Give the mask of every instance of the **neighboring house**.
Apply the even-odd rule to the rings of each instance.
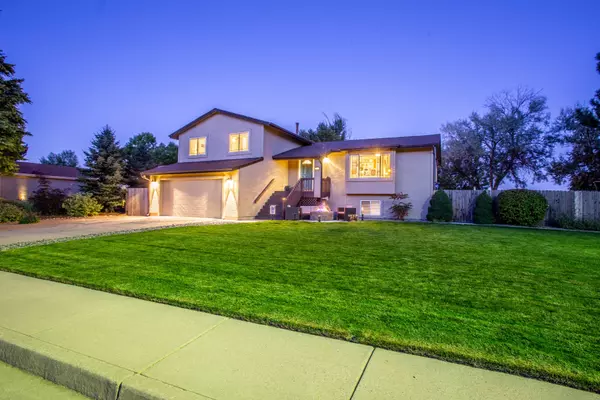
[[[12,176],[0,176],[0,198],[11,200],[27,200],[38,187],[39,176],[42,175],[48,179],[51,187],[67,191],[69,193],[75,193],[79,191],[79,184],[77,180],[79,173],[77,168],[73,167],[60,166],[47,164],[42,164],[18,161],[18,171]]]
[[[192,216],[231,219],[269,218],[272,205],[279,217],[283,206],[315,206],[324,200],[334,210],[339,207],[354,207],[367,218],[390,218],[391,195],[400,192],[407,193],[413,206],[408,219],[424,219],[429,201],[437,180],[437,167],[440,157],[440,135],[432,135],[369,139],[314,143],[272,123],[214,108],[169,136],[179,141],[178,163],[159,167],[143,172],[150,180],[150,215]]]

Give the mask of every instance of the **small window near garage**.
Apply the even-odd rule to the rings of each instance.
[[[231,133],[229,136],[229,153],[245,152],[249,151],[249,132],[241,132],[237,133]]]
[[[199,137],[197,138],[190,138],[189,141],[189,156],[197,156],[206,155],[206,137]]]
[[[381,216],[381,201],[379,200],[361,200],[361,214],[365,216]]]

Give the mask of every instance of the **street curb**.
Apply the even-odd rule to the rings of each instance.
[[[211,400],[209,398],[136,373],[130,370],[113,365],[54,345],[9,329],[0,327],[0,361],[8,364],[75,391],[93,399],[104,400],[164,400],[168,399],[185,400]]]
[[[136,375],[126,378],[123,382],[119,393],[118,400],[205,400],[211,400],[210,398],[188,391],[142,375]]]
[[[125,378],[135,375],[132,371],[106,363],[102,361],[65,349],[20,333],[0,327],[0,360],[6,363],[78,392],[88,397],[101,400],[116,400],[121,383]]]

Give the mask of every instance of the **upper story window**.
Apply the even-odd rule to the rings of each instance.
[[[232,153],[241,152],[245,152],[249,151],[249,132],[240,132],[238,133],[231,133],[229,136],[229,152]]]
[[[190,138],[189,141],[189,156],[197,156],[206,155],[206,137],[198,137],[196,138]]]
[[[350,164],[350,179],[387,178],[391,178],[391,153],[376,153],[374,154],[352,154],[349,156]]]

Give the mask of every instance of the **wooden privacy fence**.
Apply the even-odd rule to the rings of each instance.
[[[127,215],[134,216],[144,216],[148,215],[149,211],[149,205],[148,188],[127,188],[126,207],[126,211]]]
[[[549,207],[544,220],[545,225],[546,223],[561,216],[566,216],[570,218],[584,220],[600,220],[600,191],[567,191],[545,190],[536,190],[540,193],[548,200]],[[476,198],[484,191],[482,190],[445,190],[451,199],[453,208],[453,220],[459,222],[472,222]],[[502,191],[496,190],[491,192],[494,199]]]

